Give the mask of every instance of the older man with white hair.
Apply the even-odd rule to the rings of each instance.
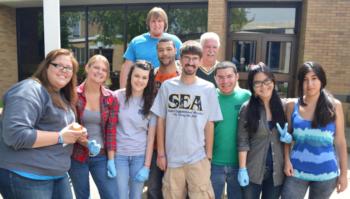
[[[215,85],[216,85],[216,83],[214,77],[214,71],[215,67],[218,62],[217,59],[218,52],[220,47],[220,39],[218,35],[214,32],[207,32],[203,34],[202,34],[200,38],[200,43],[202,47],[203,51],[203,56],[200,65],[199,69],[197,71],[196,75],[201,78],[211,82]]]

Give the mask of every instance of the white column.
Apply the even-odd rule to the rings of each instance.
[[[59,0],[43,0],[44,25],[44,35],[45,55],[47,55],[51,50],[56,49],[61,47],[60,28],[60,5]]]

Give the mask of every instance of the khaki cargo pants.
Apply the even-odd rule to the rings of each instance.
[[[212,186],[210,179],[210,161],[206,158],[195,163],[176,168],[167,168],[163,180],[163,187],[162,189],[164,199],[185,199],[188,191],[189,199],[214,199],[214,194]]]

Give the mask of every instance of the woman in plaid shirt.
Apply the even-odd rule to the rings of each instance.
[[[113,92],[103,86],[108,77],[109,71],[109,62],[103,55],[95,55],[89,59],[85,67],[86,79],[77,89],[78,97],[78,102],[76,106],[79,123],[83,125],[87,130],[87,137],[79,140],[79,143],[75,144],[73,152],[71,168],[69,172],[73,185],[75,193],[77,199],[84,199],[89,198],[90,193],[89,188],[89,172],[90,172],[99,191],[100,197],[106,199],[116,198],[116,169],[114,160],[116,148],[116,129],[118,110],[118,103],[117,99],[113,94]]]

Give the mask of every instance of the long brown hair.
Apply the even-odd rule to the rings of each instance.
[[[126,97],[125,102],[128,103],[128,100],[131,98],[132,94],[132,86],[131,84],[132,74],[135,68],[138,68],[143,70],[150,71],[149,74],[149,78],[146,86],[143,92],[143,96],[142,97],[144,102],[142,110],[142,114],[146,117],[150,112],[150,110],[154,100],[154,70],[152,64],[144,60],[137,60],[132,66],[129,72],[127,80],[126,89]]]
[[[54,105],[60,108],[67,110],[67,105],[74,109],[77,98],[76,88],[77,84],[77,73],[79,65],[77,61],[74,57],[72,51],[65,49],[55,49],[48,53],[46,57],[40,64],[35,72],[32,77],[35,79],[39,80],[42,85],[46,88],[50,95]],[[63,55],[70,57],[72,63],[73,69],[72,77],[70,81],[58,92],[54,90],[48,79],[48,68],[51,62],[59,56]],[[65,99],[62,99],[62,94]]]

